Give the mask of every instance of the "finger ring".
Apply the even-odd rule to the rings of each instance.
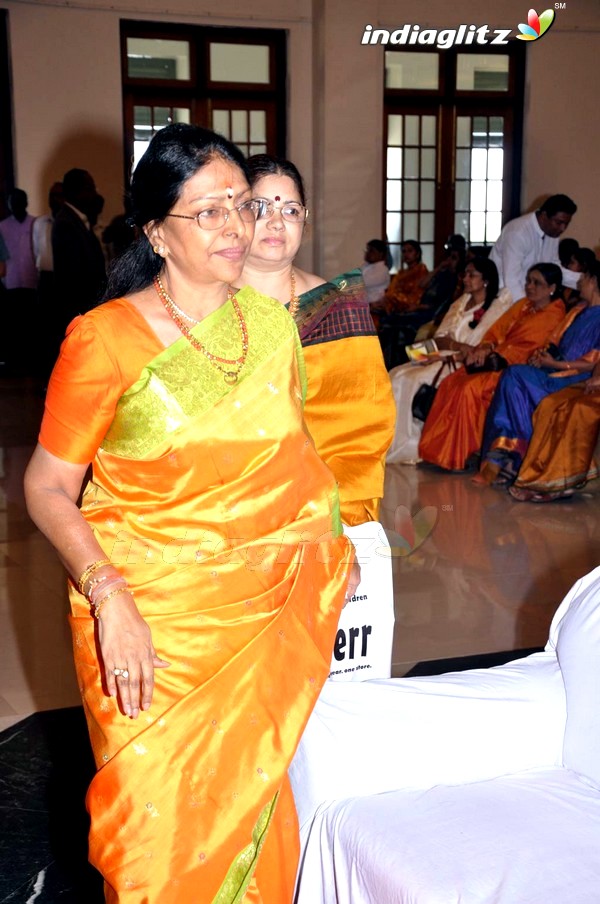
[[[115,677],[119,677],[128,678],[129,676],[129,671],[126,669],[116,668],[112,670]]]

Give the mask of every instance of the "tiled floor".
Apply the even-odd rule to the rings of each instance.
[[[394,558],[396,620],[393,655],[393,675],[403,675],[417,662],[536,647],[545,643],[552,615],[572,583],[599,563],[597,539],[600,527],[600,479],[587,486],[586,491],[570,499],[543,505],[518,503],[505,491],[474,486],[467,475],[444,473],[434,468],[395,465],[388,468],[382,517],[386,529],[395,528],[407,540],[412,540],[413,553]],[[398,551],[407,552],[408,543]]]
[[[64,575],[50,547],[28,519],[23,503],[22,476],[36,436],[43,401],[31,383],[0,378],[0,733],[0,764],[3,779],[0,783],[0,902],[81,902],[87,904],[102,900],[97,880],[85,866],[85,817],[82,800],[92,768],[71,660]],[[466,475],[448,475],[429,468],[394,466],[388,469],[382,518],[393,544],[396,618],[392,670],[398,677],[417,667],[417,671],[440,670],[435,661],[543,646],[554,610],[575,579],[596,566],[600,522],[600,486],[593,485],[572,500],[545,505],[519,504],[504,492],[473,487]],[[61,710],[28,718],[31,713]]]

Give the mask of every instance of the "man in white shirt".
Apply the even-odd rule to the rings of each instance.
[[[367,242],[364,257],[364,262],[361,269],[369,303],[375,303],[381,300],[390,282],[390,272],[386,262],[387,246],[383,240],[374,239]]]
[[[56,182],[50,187],[48,201],[50,212],[35,219],[32,236],[35,261],[39,276],[38,287],[38,326],[39,340],[36,367],[37,375],[46,383],[55,360],[58,344],[62,335],[62,323],[57,337],[52,339],[57,329],[55,325],[57,318],[57,306],[54,288],[54,267],[52,245],[52,231],[55,219],[64,201],[62,182]]]
[[[52,237],[52,228],[55,217],[63,202],[62,182],[54,182],[49,191],[48,202],[51,213],[37,217],[33,225],[33,248],[36,265],[41,281],[53,272]]]
[[[532,265],[542,262],[560,264],[558,249],[560,237],[567,228],[578,206],[566,195],[557,194],[548,198],[537,211],[519,217],[506,224],[490,253],[490,259],[497,265],[501,287],[509,288],[514,301],[521,299],[525,293],[524,285],[527,272]],[[577,275],[563,268],[563,283],[572,288],[576,287]]]

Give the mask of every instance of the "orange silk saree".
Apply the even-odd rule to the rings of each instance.
[[[296,818],[286,770],[327,673],[353,552],[341,532],[335,483],[303,429],[301,366],[296,328],[282,305],[247,288],[237,293],[249,333],[249,353],[238,382],[232,386],[184,337],[164,349],[139,313],[124,299],[106,303],[74,323],[52,377],[40,442],[51,452],[73,462],[93,460],[93,476],[84,493],[81,510],[107,555],[128,581],[160,655],[173,664],[156,672],[153,706],[134,721],[122,715],[115,700],[105,695],[94,624],[87,602],[71,586],[72,628],[76,666],[98,771],[89,789],[88,806],[91,815],[90,860],[104,876],[107,901],[113,904],[232,904],[240,901],[285,904],[292,899],[298,851]],[[194,327],[194,332],[214,353],[231,357],[240,338],[230,302]]]
[[[469,456],[480,450],[486,414],[502,372],[467,373],[463,367],[441,383],[424,426],[419,447],[419,457],[451,471],[464,469]],[[484,336],[483,342],[494,343],[495,351],[511,364],[525,363],[536,349],[542,346],[547,337],[564,317],[565,309],[562,300],[553,301],[541,311],[533,311],[525,298],[507,310]]]
[[[385,456],[392,440],[395,422],[395,408],[390,379],[384,364],[380,345],[373,323],[360,270],[354,270],[301,295],[296,318],[306,361],[308,388],[304,416],[318,451],[338,481],[342,522],[351,526],[378,519],[384,479]]]
[[[392,278],[390,284],[384,295],[383,302],[387,313],[413,311],[419,306],[424,290],[420,284],[429,272],[427,266],[423,263],[418,263],[407,269],[400,269]]]
[[[600,392],[585,394],[585,386],[577,384],[548,395],[538,406],[533,414],[533,434],[514,486],[517,498],[538,495],[553,498],[583,487],[590,480],[598,477],[600,473],[596,450],[600,429]]]

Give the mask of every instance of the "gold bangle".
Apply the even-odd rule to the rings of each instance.
[[[83,582],[84,586],[87,584],[87,591],[84,593],[89,602],[91,602],[90,596],[94,587],[103,583],[112,577],[110,574],[105,574],[90,578]]]
[[[119,594],[127,592],[133,595],[131,590],[126,586],[121,586],[108,593],[105,597],[101,598],[95,606],[93,606],[93,610],[95,618],[100,618],[100,611],[102,606],[109,600]]]
[[[94,562],[85,569],[80,576],[77,582],[77,588],[82,595],[84,595],[84,586],[86,582],[91,576],[93,574],[103,566],[112,564],[108,559],[102,559]]]

